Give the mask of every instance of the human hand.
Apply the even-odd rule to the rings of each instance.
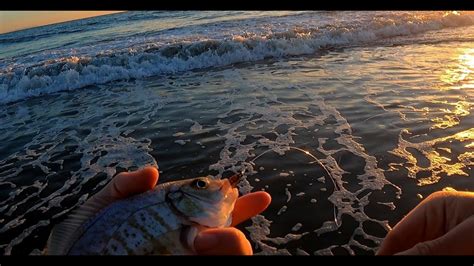
[[[446,191],[440,191],[432,194],[428,197],[415,208],[394,227],[387,235],[376,255],[474,255],[474,193],[470,192]]]
[[[262,191],[247,194],[237,199],[232,215],[232,222],[231,227],[206,229],[198,233],[194,242],[196,252],[200,255],[252,255],[253,253],[250,243],[242,232],[236,228],[234,226],[258,214],[266,209],[271,202],[271,198],[269,194]],[[104,188],[93,196],[101,199],[109,204],[115,201],[148,191],[156,186],[159,178],[159,173],[155,167],[146,167],[138,171],[132,172],[123,172],[114,177]]]

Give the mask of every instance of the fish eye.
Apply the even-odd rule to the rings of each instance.
[[[207,188],[208,184],[205,180],[201,179],[196,179],[193,183],[192,185],[196,188],[201,189],[203,189]]]

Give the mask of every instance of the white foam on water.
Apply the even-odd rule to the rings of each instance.
[[[301,223],[299,223],[295,224],[292,228],[291,231],[295,232],[301,229],[302,225]]]
[[[335,207],[337,211],[337,220],[341,221],[342,215],[350,215],[358,225],[350,238],[349,245],[342,247],[348,249],[348,253],[353,253],[352,247],[364,246],[364,249],[375,251],[376,247],[367,247],[355,241],[356,236],[371,240],[375,243],[380,243],[380,238],[371,235],[363,230],[363,222],[368,221],[376,223],[386,230],[390,229],[387,221],[379,221],[368,216],[365,212],[365,208],[369,203],[368,198],[371,194],[358,198],[361,193],[380,190],[386,186],[391,186],[400,194],[401,190],[386,179],[382,169],[378,168],[376,159],[367,153],[362,145],[357,142],[347,121],[336,108],[326,103],[320,96],[306,93],[301,89],[301,94],[293,97],[310,98],[311,106],[300,106],[295,110],[281,101],[278,105],[268,104],[266,99],[274,99],[270,92],[265,91],[266,98],[262,100],[258,98],[252,99],[231,107],[225,114],[230,116],[234,112],[241,114],[241,119],[237,121],[224,123],[219,121],[219,126],[227,132],[222,136],[225,140],[225,144],[220,153],[220,157],[216,163],[211,165],[208,169],[218,171],[221,175],[224,171],[241,172],[245,169],[246,176],[250,176],[256,173],[254,166],[259,167],[258,160],[255,165],[247,162],[256,156],[253,151],[259,148],[269,149],[285,158],[290,146],[295,145],[296,127],[305,129],[324,126],[324,119],[333,118],[337,123],[331,126],[337,136],[334,140],[342,147],[332,150],[323,147],[328,138],[314,136],[319,140],[311,147],[323,155],[318,157],[330,173],[331,177],[321,177],[317,180],[326,185],[325,178],[332,178],[339,189],[335,191],[332,186],[324,188],[333,192],[328,199]],[[252,226],[246,227],[250,234],[251,241],[261,250],[255,254],[291,254],[287,249],[270,246],[286,237],[268,237],[272,221],[261,215],[252,218]],[[342,151],[349,152],[365,161],[364,172],[356,177],[352,182],[356,182],[362,187],[354,192],[347,190],[342,176],[347,173],[338,164],[335,154]],[[259,117],[258,121],[269,127],[264,130],[273,134],[276,138],[270,139],[260,134],[252,134],[252,138],[258,138],[252,143],[244,143],[247,137],[245,129],[248,124],[254,131],[255,121],[250,117]],[[337,231],[339,227],[334,220],[327,220],[321,227],[306,233],[314,236],[314,242],[325,233]],[[293,206],[290,203],[291,195],[286,185],[285,192],[287,196],[287,204],[278,207],[277,216],[284,218],[285,211]],[[245,194],[253,190],[253,186],[246,178],[239,186],[241,193]],[[258,92],[262,89],[256,84],[249,85],[245,80],[233,77],[234,81],[253,88]],[[311,108],[319,108],[320,114],[314,115],[307,109]],[[304,114],[305,120],[296,119],[294,114]],[[312,205],[317,206],[318,201],[314,197],[311,201]],[[287,130],[274,130],[280,126],[284,126]],[[287,179],[289,175],[289,170],[280,173],[288,173]],[[306,194],[311,197],[319,195]],[[312,145],[305,143],[306,148]],[[298,241],[296,238],[290,241]],[[292,92],[297,94],[298,90]]]
[[[257,22],[255,32],[237,34],[231,37],[220,37],[223,39],[212,39],[212,32],[198,40],[184,39],[175,43],[160,43],[159,39],[143,43],[137,43],[130,47],[122,47],[96,51],[95,54],[70,55],[66,53],[64,57],[54,57],[28,63],[8,63],[0,73],[0,103],[6,103],[36,96],[77,89],[92,85],[104,84],[112,81],[138,79],[157,75],[170,74],[211,67],[225,66],[241,62],[253,62],[268,58],[277,58],[313,54],[329,48],[371,44],[378,41],[401,36],[410,36],[439,29],[474,25],[474,15],[467,12],[460,14],[438,12],[412,14],[406,13],[387,13],[383,16],[362,14],[360,20],[335,20],[332,24],[308,26],[304,27],[304,23],[315,21],[310,19],[289,27],[287,31],[278,32],[278,26],[268,32],[261,32]],[[340,16],[351,16],[342,12]]]
[[[253,175],[257,173],[254,168],[259,166],[258,162],[254,165],[248,162],[262,150],[270,149],[276,154],[281,154],[281,160],[293,160],[288,147],[303,145],[310,151],[315,153],[329,171],[331,175],[317,178],[318,182],[313,188],[319,192],[304,191],[310,199],[308,211],[320,210],[318,203],[327,200],[320,198],[319,190],[330,194],[328,200],[336,206],[339,222],[344,214],[358,224],[348,242],[343,245],[335,245],[314,252],[314,254],[333,254],[332,249],[342,247],[350,254],[354,253],[354,247],[369,251],[376,250],[355,240],[361,237],[379,245],[381,239],[365,231],[362,224],[367,221],[372,222],[386,230],[390,229],[388,222],[371,218],[366,212],[371,191],[379,191],[388,186],[394,188],[400,196],[400,189],[387,181],[374,156],[370,155],[356,137],[352,135],[352,128],[336,107],[331,105],[321,97],[297,88],[294,93],[301,92],[302,96],[311,99],[311,105],[296,108],[281,101],[271,92],[255,89],[266,96],[260,98],[249,96],[250,100],[241,104],[234,103],[235,94],[222,95],[222,100],[233,104],[228,111],[222,112],[217,126],[224,134],[218,136],[223,138],[224,144],[215,163],[210,166],[208,170],[215,170],[221,175],[226,171],[240,172],[244,169],[247,176],[239,185],[239,190],[243,194],[253,191]],[[31,147],[45,139],[51,139],[52,147],[43,147],[47,152],[40,151],[36,148],[27,149],[21,160],[33,158],[34,162],[28,164],[49,173],[53,172],[46,163],[63,147],[54,141],[65,142],[72,138],[80,146],[79,151],[87,154],[77,175],[73,175],[70,181],[66,182],[65,187],[53,196],[32,207],[38,211],[45,211],[60,205],[67,197],[65,192],[82,182],[83,178],[92,179],[97,172],[106,172],[108,180],[113,174],[113,168],[109,163],[127,159],[127,155],[121,158],[120,153],[133,154],[132,159],[119,165],[126,168],[131,165],[140,165],[145,162],[153,164],[149,151],[149,142],[131,138],[120,133],[122,128],[111,123],[103,122],[86,140],[92,144],[82,143],[83,139],[73,132],[66,136],[60,135],[63,128],[50,130],[26,145]],[[470,130],[464,130],[449,137],[419,142],[412,141],[405,133],[401,134],[398,145],[393,154],[406,159],[407,163],[392,164],[392,168],[406,167],[413,178],[422,170],[440,169],[432,166],[419,168],[417,158],[412,152],[413,148],[429,159],[436,152],[453,153],[452,149],[432,147],[438,143],[457,141],[469,149],[457,158],[464,166],[472,166],[472,147],[474,133]],[[298,241],[302,239],[285,233],[277,237],[269,237],[272,221],[267,217],[260,215],[252,218],[252,225],[246,228],[249,232],[252,243],[260,250],[257,254],[289,254],[293,252],[276,246],[283,241]],[[343,180],[343,175],[349,174],[341,166],[339,152],[348,152],[364,161],[363,173]],[[328,233],[342,229],[334,221],[328,220],[319,228],[304,233],[313,241],[317,241]],[[300,143],[297,129],[323,128],[323,125],[335,133],[335,138],[321,137],[323,130],[308,131],[317,141]],[[39,194],[45,188],[44,180],[32,185],[20,186],[6,201],[11,201],[27,189],[34,189],[33,194]],[[19,123],[27,124],[27,118],[38,111],[25,107],[14,112]],[[248,130],[258,130],[260,122],[266,124],[265,132],[274,133],[276,137],[271,139],[261,135],[252,133]],[[10,227],[1,227],[6,231],[19,226],[26,221],[21,217],[13,221],[6,217]],[[0,207],[0,212],[13,214],[20,204]],[[279,167],[279,171],[261,181],[257,186],[279,176],[279,172],[290,173],[287,169]],[[232,77],[233,81],[249,88],[259,87],[258,82],[252,87],[251,82]],[[152,103],[144,102],[145,111],[137,110],[137,116],[153,112]],[[299,189],[300,177],[296,170],[294,174],[285,176],[285,180],[298,178],[298,182],[294,182],[294,187]],[[99,156],[95,150],[99,148],[103,149],[113,147],[110,154]],[[229,122],[224,118],[232,116],[234,111],[242,115],[239,120]],[[393,202],[377,202],[371,203],[387,206],[387,211],[395,209]],[[358,184],[361,188],[355,191],[346,189],[347,183]],[[336,141],[339,148],[331,149],[327,148],[328,141]],[[6,178],[1,180],[2,184],[14,187],[15,183]],[[340,190],[336,192],[331,182],[325,182],[325,178],[332,178]],[[293,210],[295,199],[284,206],[285,210]],[[291,212],[280,212],[278,219],[286,219]],[[90,117],[102,115],[99,110],[86,110],[91,112]],[[312,114],[309,119],[300,119],[295,115]],[[10,177],[15,175],[12,169],[1,173]],[[197,121],[186,121],[193,123],[185,125],[191,130]],[[101,139],[95,139],[91,136],[111,135]],[[327,125],[324,121],[328,118],[336,122]],[[309,106],[322,113],[314,115]],[[8,130],[14,130],[15,125],[5,125]],[[283,190],[279,188],[278,197],[284,197]],[[459,173],[465,172],[465,168],[459,166]],[[444,175],[446,169],[441,168],[440,176]],[[313,181],[318,175],[309,174]],[[283,206],[276,206],[275,210],[282,210]],[[101,158],[92,164],[94,157]],[[76,188],[71,194],[80,193]],[[74,126],[75,121],[65,126]],[[10,244],[9,250],[17,244]],[[286,126],[282,129],[275,130],[280,126]],[[63,164],[59,159],[54,162]],[[287,184],[285,191],[292,185]],[[305,161],[301,166],[307,166]],[[315,172],[318,166],[314,164]]]
[[[378,204],[386,206],[390,208],[390,210],[395,210],[396,208],[395,204],[392,202],[377,202]]]
[[[171,136],[178,137],[185,135],[185,133],[183,132],[177,132],[175,133]]]
[[[130,101],[130,94],[123,90],[119,95],[107,91],[96,103],[92,101],[74,117],[67,117],[55,114],[67,108],[73,101],[59,97],[55,99],[54,108],[46,109],[39,105],[30,106],[14,105],[8,108],[18,108],[20,113],[27,114],[34,114],[43,123],[24,123],[22,127],[17,127],[18,119],[5,119],[4,127],[13,133],[19,131],[23,134],[30,132],[36,132],[28,143],[24,144],[24,149],[11,154],[5,159],[0,161],[2,168],[0,172],[0,184],[14,184],[17,177],[22,176],[22,172],[32,168],[42,172],[43,179],[35,179],[32,184],[18,185],[2,203],[8,208],[2,208],[1,213],[5,220],[0,226],[1,233],[22,228],[22,232],[15,236],[4,248],[4,254],[9,255],[15,247],[34,232],[50,225],[52,219],[56,219],[66,214],[86,201],[90,194],[81,192],[82,188],[92,182],[96,183],[94,190],[105,185],[116,173],[118,167],[129,169],[133,167],[151,165],[157,166],[155,159],[149,154],[151,141],[145,138],[137,139],[121,134],[125,129],[128,121],[137,116],[141,119],[139,125],[149,121],[167,101],[158,102],[155,96],[152,100],[149,96],[153,93],[135,94],[133,99],[141,103],[128,106],[130,113],[125,117],[116,118],[125,113],[118,112],[109,114],[105,114],[100,106],[104,105]],[[66,156],[78,156],[74,160],[77,166],[70,170],[70,177],[63,180],[61,185],[44,195],[43,191],[50,190],[50,178],[57,178],[57,172],[66,167]],[[31,218],[26,219],[32,214],[37,213],[39,218],[48,211],[55,213],[47,218],[32,222]],[[76,195],[82,195],[70,208],[63,207],[63,202]],[[86,131],[78,132],[82,125],[90,126],[92,118],[94,125]],[[21,200],[17,200],[28,189],[33,191]],[[18,165],[5,163],[9,160],[17,160],[22,163]],[[28,205],[28,209],[17,214],[16,210]],[[102,177],[97,177],[98,174],[106,174]],[[140,99],[135,95],[143,95]]]
[[[190,131],[190,132],[195,133],[197,133],[203,130],[202,124],[201,126],[198,122],[196,122],[191,126]]]
[[[286,202],[289,202],[290,201],[292,197],[291,193],[287,187],[285,188],[285,192],[286,198],[287,196]]]
[[[280,245],[288,243],[288,242],[298,240],[305,235],[309,233],[307,232],[300,234],[294,234],[290,233],[282,237],[269,238],[268,241],[269,241],[275,244]]]
[[[286,212],[287,208],[287,207],[285,204],[284,207],[283,205],[277,213],[277,215],[281,215],[282,213]]]
[[[296,251],[296,255],[301,256],[310,256],[310,254],[304,250],[299,248],[297,248]]]
[[[192,140],[188,139],[184,139],[186,140],[175,140],[174,142],[181,145],[184,145]]]
[[[474,166],[474,153],[466,149],[466,151],[456,156],[457,162],[452,162],[451,158],[446,157],[441,155],[439,150],[450,153],[451,154],[450,150],[436,148],[436,145],[449,142],[456,141],[463,143],[465,147],[474,141],[474,127],[446,137],[438,138],[421,142],[415,143],[410,142],[404,139],[403,135],[410,135],[406,129],[402,131],[399,136],[398,145],[391,153],[406,160],[406,162],[401,164],[391,164],[391,171],[398,170],[400,166],[408,171],[408,178],[417,179],[419,187],[436,183],[441,179],[443,175],[450,176],[454,175],[465,176],[469,176],[468,168]],[[417,178],[417,174],[422,171],[430,173],[429,177]],[[419,164],[419,160],[428,160],[428,165],[424,166]],[[417,150],[419,154],[413,154],[409,149]],[[420,154],[424,157],[420,159]]]

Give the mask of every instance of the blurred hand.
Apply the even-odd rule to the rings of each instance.
[[[388,233],[377,254],[378,255],[474,255],[474,193],[470,192],[444,191],[433,193],[423,201],[405,217]]]
[[[263,191],[246,194],[238,199],[234,208],[231,227],[223,228],[212,228],[201,231],[197,236],[194,243],[195,249],[199,255],[252,255],[253,253],[250,243],[242,232],[234,227],[238,224],[258,214],[266,209],[271,202],[271,198],[269,194]],[[129,197],[133,195],[142,193],[154,188],[158,181],[159,173],[155,167],[147,167],[138,171],[132,172],[124,172],[117,175],[100,191],[92,197],[99,197],[108,202],[111,203],[117,200]]]

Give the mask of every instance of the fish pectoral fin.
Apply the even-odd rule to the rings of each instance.
[[[45,250],[47,251],[47,255],[63,255],[67,254],[77,237],[81,234],[80,227],[88,220],[96,215],[101,210],[111,203],[100,198],[92,197],[85,202],[82,206],[70,213],[70,215],[62,222],[54,227],[49,237]]]

